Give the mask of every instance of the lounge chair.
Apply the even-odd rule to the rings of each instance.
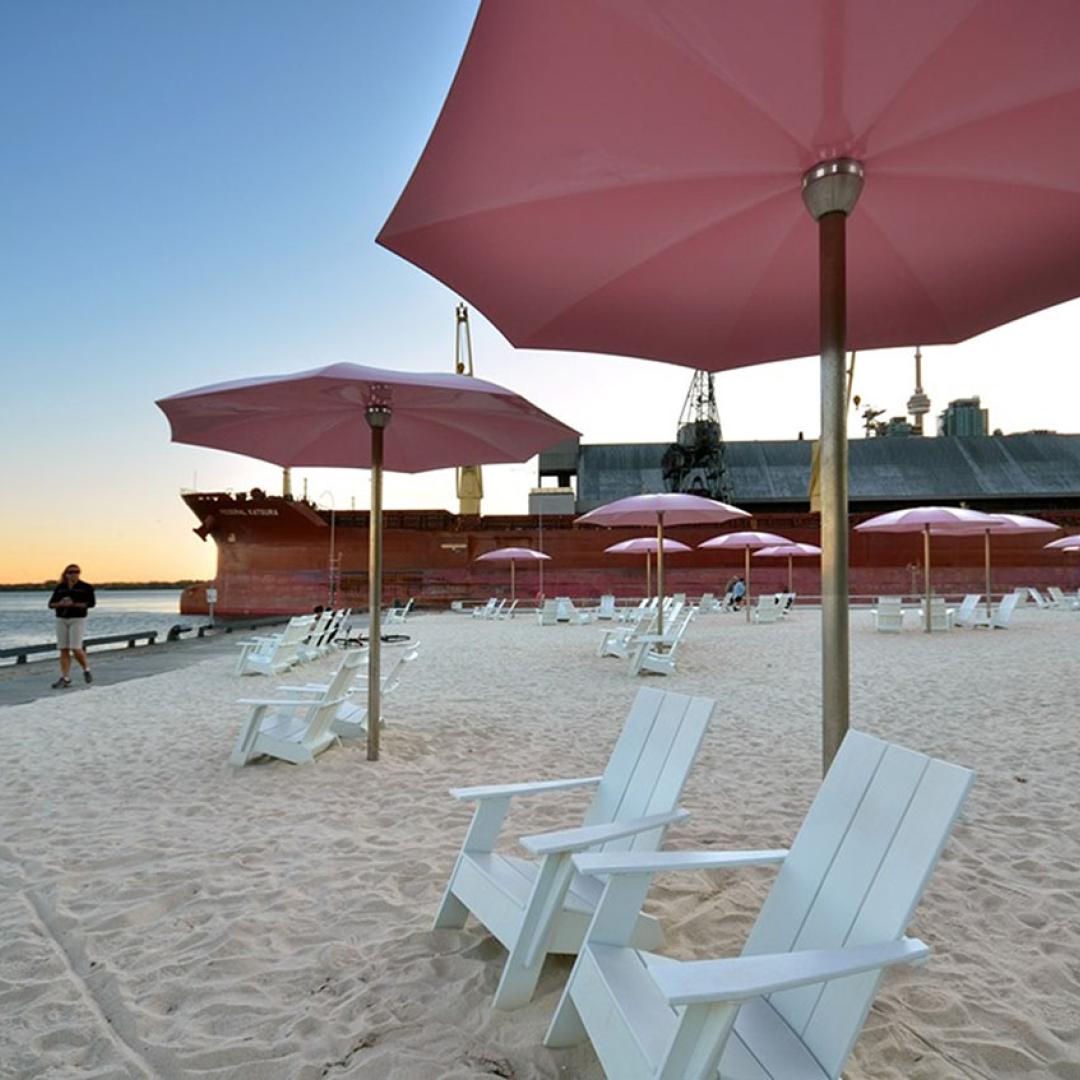
[[[681,621],[671,623],[664,635],[649,634],[641,637],[636,651],[630,661],[629,675],[634,676],[644,673],[667,674],[674,674],[677,651],[695,614],[694,608],[687,608],[682,616]]]
[[[280,634],[263,636],[241,643],[241,652],[234,670],[236,675],[259,674],[275,675],[286,671],[298,661],[298,650],[304,639],[310,632],[313,621],[312,616],[299,616],[292,618]]]
[[[1003,596],[1002,600],[993,610],[992,614],[989,618],[984,614],[975,616],[972,622],[972,627],[986,627],[991,629],[1008,628],[1015,608],[1021,603],[1020,594],[1014,592]]]
[[[230,764],[242,766],[258,756],[266,755],[297,764],[309,763],[338,739],[331,726],[339,708],[346,699],[348,686],[357,668],[366,659],[360,649],[345,653],[336,672],[324,691],[317,696],[295,693],[290,698],[270,699],[242,699],[237,703],[252,706],[249,716],[238,737],[230,758]]]
[[[498,602],[496,597],[490,597],[486,604],[473,608],[470,615],[474,618],[489,618],[494,611]]]
[[[479,803],[452,873],[433,926],[437,928],[463,928],[470,911],[510,952],[493,1002],[500,1009],[525,1004],[532,996],[546,953],[575,953],[583,939],[602,887],[596,879],[578,879],[569,860],[573,853],[588,850],[615,852],[657,850],[667,826],[687,816],[675,806],[716,704],[709,699],[645,689],[639,690],[603,775],[578,779],[452,789],[454,798]],[[512,797],[584,787],[597,788],[580,828],[520,838],[520,844],[540,861],[499,854],[494,849]],[[627,937],[652,948],[663,937],[656,920],[642,914],[632,918]]]
[[[956,611],[954,617],[954,625],[962,627],[972,627],[978,613],[977,609],[982,598],[980,594],[966,594],[960,606]]]
[[[904,933],[974,778],[972,772],[853,731],[846,737],[789,851],[673,852],[574,855],[577,873],[607,881],[593,920],[544,1041],[548,1046],[566,1046],[590,1039],[608,1078],[716,1078],[729,1080],[835,1080],[840,1077],[888,966],[923,961],[930,949]],[[652,873],[683,869],[725,869],[773,863],[782,865],[739,958],[679,962],[637,951],[625,930],[645,899]]]
[[[502,606],[496,610],[493,618],[499,620],[506,620],[513,619],[516,608],[519,602],[516,598],[507,606]]]
[[[539,625],[546,626],[552,626],[557,624],[558,620],[558,601],[551,599],[546,599],[537,611],[537,621]]]
[[[1060,587],[1053,586],[1049,586],[1047,591],[1053,602],[1053,606],[1062,610],[1080,610],[1080,598],[1068,596]]]
[[[721,610],[721,604],[711,592],[702,593],[697,606],[698,614],[709,614],[717,612]]]
[[[931,596],[930,601],[930,632],[947,631],[953,629],[955,610],[947,607],[945,597]],[[925,628],[925,607],[921,607],[918,612],[921,628]]]
[[[616,600],[614,594],[605,594],[600,597],[600,602],[595,614],[596,620],[607,621],[617,619]]]
[[[383,617],[383,625],[386,626],[404,623],[411,611],[414,603],[413,598],[409,598],[407,602],[404,606],[398,607],[397,606],[389,608]]]
[[[793,610],[797,594],[793,592],[782,592],[777,594],[777,601],[781,609],[781,614],[786,617]]]
[[[1037,588],[1031,587],[1027,587],[1027,593],[1039,609],[1044,609],[1050,606]]]
[[[903,613],[901,596],[882,596],[878,598],[877,608],[873,610],[875,630],[879,632],[901,632],[903,628]]]
[[[759,596],[756,605],[751,611],[751,617],[754,622],[761,623],[771,623],[779,621],[785,611],[780,602],[779,594],[772,595],[764,594]]]
[[[601,639],[597,653],[598,657],[613,657],[625,660],[635,653],[645,638],[656,633],[658,624],[658,611],[654,608],[640,621],[605,631]],[[670,608],[665,604],[664,619],[665,628],[675,624],[681,612],[681,604]]]

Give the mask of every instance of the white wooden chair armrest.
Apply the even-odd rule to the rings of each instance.
[[[594,776],[581,778],[536,782],[529,782],[450,789],[449,793],[454,798],[462,801],[512,797],[518,795],[540,794],[551,791],[571,789],[599,783],[603,776]]]
[[[527,850],[536,855],[560,854],[581,851],[601,843],[622,838],[683,821],[690,816],[688,811],[676,809],[672,811],[621,822],[582,827],[521,837],[518,842]]]
[[[235,703],[238,704],[256,706],[310,706],[312,703],[310,699],[299,700],[263,699],[237,699]]]
[[[745,956],[736,958],[655,965],[649,970],[654,982],[671,1005],[740,1001],[796,987],[854,975],[900,963],[920,962],[928,956],[929,948],[920,940],[906,937],[899,940],[846,948]]]
[[[282,685],[276,688],[282,692],[295,693],[325,693],[329,686],[329,683],[312,683],[303,685]]]
[[[575,867],[580,873],[595,876],[608,876],[622,874],[658,873],[679,870],[730,869],[783,862],[788,853],[786,849],[725,851],[669,851],[649,852],[587,853],[572,856]]]

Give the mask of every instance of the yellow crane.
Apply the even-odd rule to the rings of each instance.
[[[456,492],[459,503],[459,514],[464,515],[479,515],[483,491],[483,481],[481,467],[477,465],[461,465],[456,468]],[[467,305],[460,303],[456,307],[455,326],[455,370],[458,375],[474,376],[471,337]]]

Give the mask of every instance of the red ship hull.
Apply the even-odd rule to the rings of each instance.
[[[586,599],[610,592],[623,599],[645,595],[645,572],[642,558],[604,555],[603,548],[648,530],[628,528],[606,530],[576,525],[568,517],[502,516],[467,517],[439,511],[388,511],[384,518],[384,604],[412,597],[418,606],[445,607],[452,601],[509,594],[509,569],[504,565],[474,562],[479,555],[500,546],[538,547],[552,557],[542,566],[519,564],[516,575],[518,597],[530,600],[540,593]],[[201,523],[196,532],[217,544],[216,602],[215,614],[224,618],[295,614],[319,604],[367,608],[368,513],[354,511],[331,514],[302,501],[270,496],[254,498],[215,493],[187,493],[182,496]],[[918,593],[922,587],[922,542],[920,534],[851,534],[850,585],[853,596]],[[993,537],[994,592],[1009,591],[1016,585],[1077,587],[1080,562],[1077,555],[1044,550],[1045,535]],[[976,536],[967,538],[934,537],[932,551],[933,585],[938,593],[984,592],[983,539]],[[666,592],[721,593],[728,578],[743,569],[741,552],[695,551],[665,560]],[[808,543],[819,541],[818,515],[807,513],[763,513],[754,516],[754,527]],[[787,560],[752,558],[752,592],[779,591],[787,588]],[[820,576],[815,560],[794,560],[792,585],[801,596],[820,593]],[[668,535],[694,546],[726,528],[693,526],[668,529]],[[207,613],[206,584],[184,590],[180,611],[190,615]],[[1080,512],[1069,510],[1038,514],[1070,531],[1080,531]],[[852,515],[852,525],[872,515]]]

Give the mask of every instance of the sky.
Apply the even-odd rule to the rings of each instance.
[[[211,578],[216,550],[190,532],[197,522],[179,498],[181,489],[280,489],[280,470],[247,458],[172,444],[156,398],[211,382],[299,370],[341,360],[406,370],[453,370],[455,296],[441,284],[373,243],[432,130],[467,37],[477,0],[187,0],[182,5],[126,0],[38,0],[4,5],[0,17],[0,94],[5,104],[0,151],[0,356],[4,372],[0,436],[7,481],[0,519],[0,583],[45,581],[76,560],[90,581]],[[585,442],[671,441],[692,374],[687,368],[624,358],[513,349],[476,310],[471,313],[476,374],[514,389],[583,433]],[[923,382],[936,414],[950,399],[979,394],[995,429],[1077,431],[1079,303],[1073,301],[955,346],[924,348]],[[807,358],[716,374],[715,383],[724,436],[730,440],[814,437],[819,427],[817,359]],[[853,389],[868,404],[899,416],[914,386],[912,349],[860,354]],[[325,506],[366,508],[369,476],[358,470],[296,470],[292,486]],[[386,508],[455,508],[453,473],[445,471],[412,476],[386,475]],[[485,513],[525,513],[536,461],[485,469]],[[853,410],[849,433],[863,433]]]

